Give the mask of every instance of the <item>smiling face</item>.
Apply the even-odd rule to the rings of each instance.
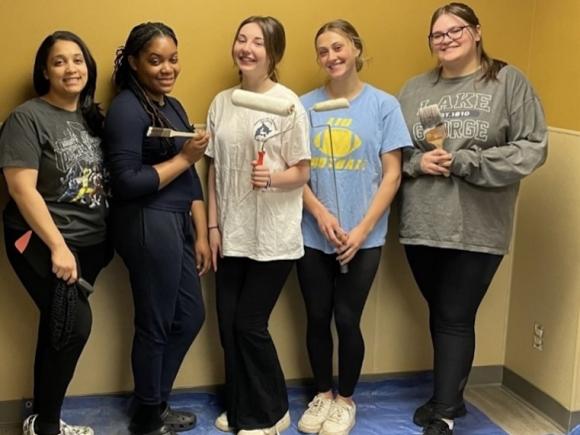
[[[145,90],[151,98],[157,101],[162,101],[164,96],[172,91],[176,80],[180,72],[180,68],[176,43],[171,37],[165,36],[156,36],[135,57],[129,56],[129,63],[131,68],[135,73],[140,84]]]
[[[232,55],[237,66],[242,76],[267,77],[269,66],[269,58],[266,50],[264,36],[261,28],[257,23],[251,22],[241,27],[237,35],[232,48]]]
[[[444,69],[448,67],[464,67],[478,63],[477,44],[481,39],[481,35],[479,26],[473,27],[457,16],[452,14],[442,14],[434,23],[431,30],[430,45],[432,52],[437,56],[440,63]]]
[[[74,42],[66,40],[57,40],[53,45],[49,53],[43,75],[49,81],[49,89],[48,93],[62,99],[79,98],[80,94],[87,84],[88,76],[88,69],[81,48]]]
[[[347,77],[357,72],[357,59],[360,54],[360,50],[356,47],[352,41],[340,32],[329,30],[319,35],[316,40],[317,59],[332,81]]]

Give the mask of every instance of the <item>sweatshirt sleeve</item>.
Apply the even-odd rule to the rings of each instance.
[[[468,182],[481,187],[501,187],[515,183],[531,173],[546,161],[547,154],[548,134],[542,106],[529,83],[519,72],[514,71],[510,76],[506,77],[506,104],[508,115],[508,125],[505,145],[491,147],[484,149],[474,145],[469,148],[456,151],[453,155],[451,170],[453,175],[461,177]]]
[[[420,165],[421,156],[423,152],[415,147],[406,147],[402,149],[403,155],[403,165],[402,169],[403,175],[408,177],[415,178],[424,174],[421,170]]]
[[[135,102],[121,94],[112,104],[107,114],[105,125],[105,136],[112,187],[114,197],[124,200],[131,200],[157,192],[159,185],[159,177],[156,170],[151,165],[147,165],[142,162],[142,147],[145,131],[149,123],[145,116]]]

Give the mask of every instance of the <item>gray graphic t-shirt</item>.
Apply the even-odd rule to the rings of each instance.
[[[57,226],[67,241],[77,246],[86,246],[98,243],[105,239],[105,216],[107,207],[104,186],[103,156],[100,138],[91,136],[80,112],[71,112],[58,108],[39,98],[30,100],[18,107],[12,112],[0,131],[0,167],[13,167],[38,169],[37,189],[44,199]],[[12,228],[27,230],[28,226],[12,200],[4,212],[5,224]]]

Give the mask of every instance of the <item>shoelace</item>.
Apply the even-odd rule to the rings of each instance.
[[[324,402],[322,398],[316,397],[309,405],[309,413],[318,415],[322,410],[324,407]]]
[[[339,405],[335,404],[332,408],[329,416],[328,419],[336,422],[340,422],[344,417],[344,414],[347,412],[346,407]]]
[[[61,434],[66,435],[72,434],[75,435],[80,435],[84,434],[89,433],[84,427],[80,427],[78,426],[74,427],[61,420],[60,422]]]

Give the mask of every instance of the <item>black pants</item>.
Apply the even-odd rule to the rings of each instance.
[[[135,331],[132,353],[132,364],[137,405],[159,410],[159,405],[168,400],[175,379],[185,355],[203,323],[205,314],[199,279],[196,269],[193,247],[194,241],[192,222],[189,213],[179,213],[145,208],[131,205],[113,208],[112,219],[116,248],[129,270],[135,311]],[[153,427],[162,425],[158,414],[151,415],[149,421],[140,423]]]
[[[498,255],[458,250],[406,245],[405,248],[408,261],[417,284],[428,304],[430,316],[430,328],[434,353],[434,402],[444,408],[457,405],[463,401],[463,392],[470,372],[475,350],[475,321],[478,308],[503,257]]]
[[[305,256],[297,262],[298,277],[306,306],[307,316],[307,347],[318,393],[328,391],[332,388],[332,365],[333,343],[331,332],[331,322],[334,314],[339,343],[338,357],[339,363],[339,375],[338,392],[342,397],[351,397],[360,376],[365,351],[364,342],[360,327],[360,321],[365,304],[380,261],[381,248],[360,249],[349,264],[349,272],[341,275],[335,254],[326,254],[321,251],[305,247]]]
[[[82,294],[77,303],[74,322],[69,340],[59,351],[52,346],[50,339],[50,312],[56,279],[52,272],[47,276],[39,275],[34,267],[16,250],[14,243],[24,232],[5,227],[4,232],[7,256],[16,274],[40,311],[40,315],[34,367],[34,413],[38,415],[36,422],[37,431],[42,434],[58,434],[60,430],[60,414],[64,397],[79,358],[91,331],[92,315],[88,300]],[[110,253],[105,242],[97,245],[77,248],[69,246],[76,256],[84,279],[93,285],[98,274],[110,259]],[[45,262],[51,262],[48,254]]]
[[[268,330],[268,320],[294,262],[287,260],[260,262],[246,258],[224,257],[219,260],[216,281],[218,319],[221,342],[224,350],[226,381],[226,408],[230,425],[239,429],[257,429],[270,427],[280,420],[288,409],[288,401],[285,381],[274,344]]]

